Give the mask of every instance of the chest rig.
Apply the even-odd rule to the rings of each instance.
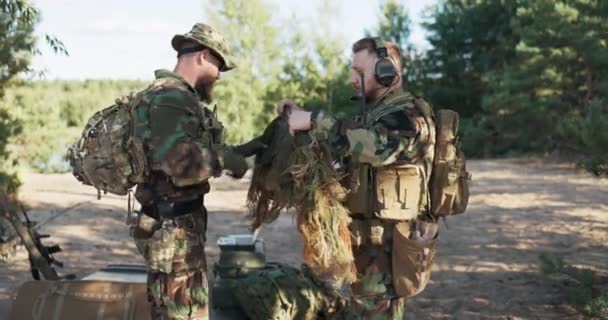
[[[433,151],[432,144],[422,152],[422,156],[416,159],[399,159],[388,166],[375,167],[362,163],[347,163],[348,181],[350,191],[346,204],[355,219],[379,219],[383,221],[410,221],[415,219],[428,208],[429,200],[427,187],[432,166],[432,155],[427,154]],[[408,112],[408,108],[416,109],[414,111],[422,113],[429,128],[434,128],[431,111],[428,105],[421,106],[422,102],[408,94],[400,94],[388,99],[367,114],[365,127],[369,128],[383,117],[393,112],[402,111]],[[434,137],[435,132],[429,132],[430,136]],[[430,143],[434,143],[434,139],[431,139]],[[424,110],[427,106],[429,110]]]

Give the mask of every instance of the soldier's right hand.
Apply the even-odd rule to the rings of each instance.
[[[239,145],[233,147],[234,152],[238,153],[244,157],[248,157],[259,154],[265,150],[268,146],[261,141],[261,137],[257,137],[243,144]]]
[[[242,155],[238,153],[232,148],[226,148],[224,155],[224,169],[228,175],[234,178],[239,179],[243,177],[249,168],[249,166],[246,160]]]

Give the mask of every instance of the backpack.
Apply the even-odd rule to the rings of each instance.
[[[94,114],[87,123],[78,142],[68,148],[68,159],[73,170],[73,175],[84,184],[93,186],[98,190],[98,194],[108,192],[119,195],[126,195],[135,184],[143,182],[148,170],[142,142],[134,134],[134,110],[151,87],[137,94],[132,94],[116,99],[114,104]]]
[[[460,137],[458,133],[459,127],[459,117],[458,113],[451,110],[443,109],[437,112],[436,120],[435,124],[436,128],[436,136],[435,151],[432,172],[429,182],[429,189],[431,204],[431,214],[436,217],[443,217],[463,213],[466,209],[469,197],[469,181],[472,175],[466,171],[466,160],[460,144]]]
[[[369,119],[373,122],[390,113],[401,109],[399,103],[411,101],[422,114],[428,123],[435,123],[436,138],[430,179],[428,185],[431,215],[437,218],[463,213],[466,209],[469,197],[469,187],[468,182],[471,178],[470,173],[466,171],[466,160],[460,144],[459,127],[459,116],[457,112],[446,109],[439,110],[435,116],[433,110],[429,104],[421,98],[409,96],[396,101],[394,105],[371,111]]]

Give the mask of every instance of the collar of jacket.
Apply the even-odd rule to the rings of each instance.
[[[388,104],[392,104],[390,103],[397,98],[401,98],[405,96],[411,95],[411,93],[407,91],[404,90],[403,87],[399,86],[385,94],[382,98],[370,104],[368,111],[370,111],[375,109],[379,106]]]
[[[197,91],[183,78],[177,74],[168,70],[164,69],[160,69],[155,71],[155,78],[158,79],[163,78],[167,78],[174,79],[178,81],[188,88],[188,90],[192,92],[194,94],[200,99],[200,97]]]

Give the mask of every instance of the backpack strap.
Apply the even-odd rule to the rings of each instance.
[[[368,125],[370,125],[376,122],[382,118],[383,117],[394,112],[400,111],[403,110],[403,107],[399,105],[388,105],[390,106],[386,106],[372,110],[369,115],[368,118]]]

